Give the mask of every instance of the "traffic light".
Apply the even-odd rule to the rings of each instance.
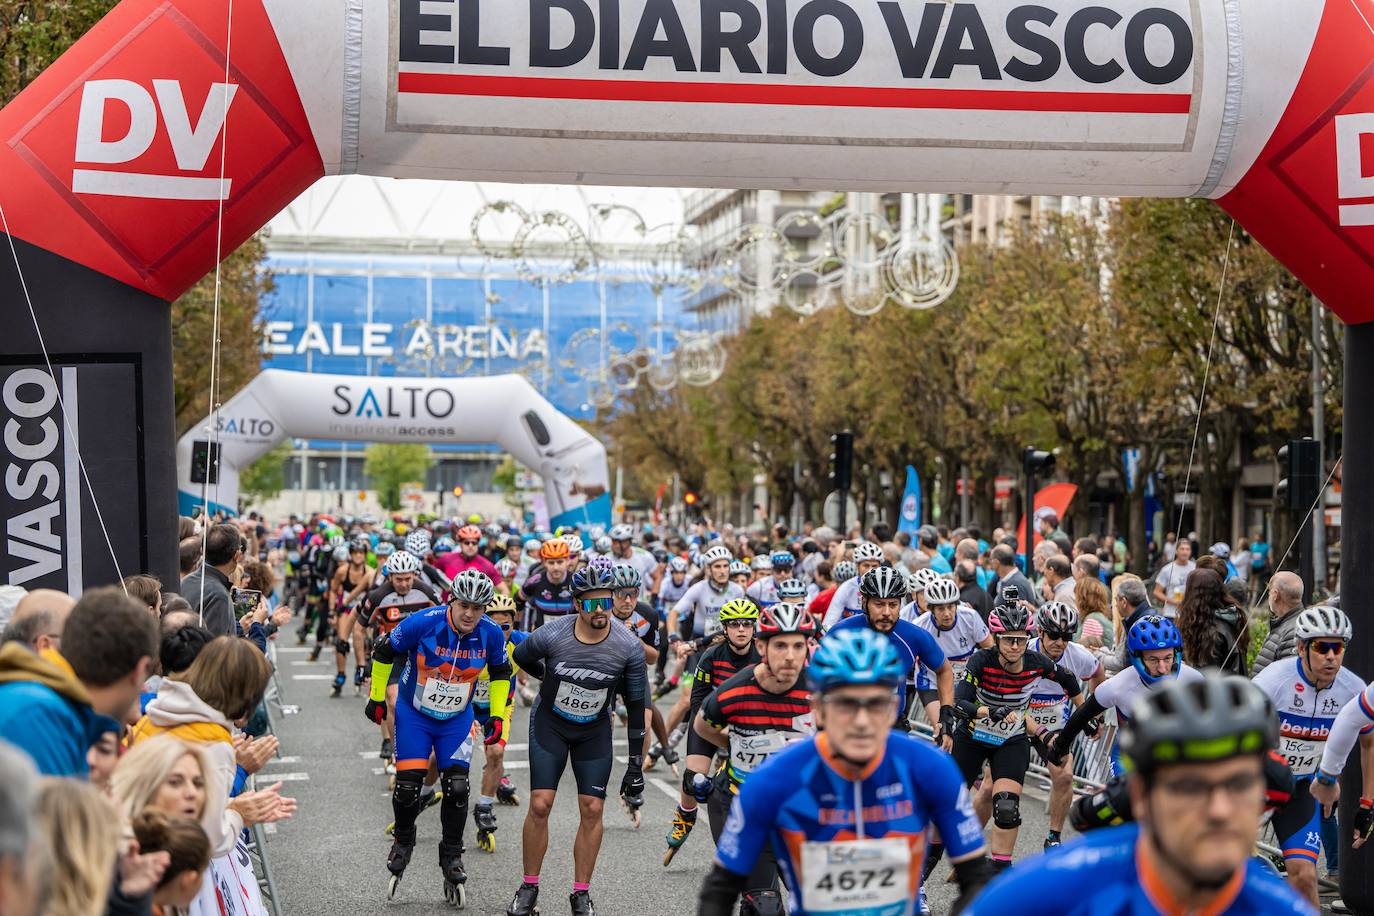
[[[684,503],[689,507],[695,506],[699,500],[697,496],[693,491],[688,491],[683,498]]]
[[[1305,513],[1312,509],[1318,498],[1322,483],[1320,460],[1320,444],[1310,438],[1293,440],[1279,449],[1277,456],[1281,473],[1286,475],[1277,482],[1276,494],[1279,504],[1288,508]]]
[[[834,449],[831,455],[832,467],[832,481],[835,489],[841,491],[847,491],[851,488],[853,467],[853,434],[847,430],[832,435],[831,440]]]
[[[460,485],[455,485],[452,490],[453,495],[457,498],[461,498],[464,492],[464,488]]]
[[[193,440],[190,475],[191,483],[196,483],[214,485],[218,484],[220,453],[220,443],[206,440]]]

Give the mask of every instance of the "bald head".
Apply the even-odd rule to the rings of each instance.
[[[49,648],[60,649],[61,634],[75,601],[65,593],[50,589],[39,589],[28,592],[19,602],[4,635],[4,641],[22,641],[38,652]]]
[[[1300,608],[1303,600],[1303,582],[1298,575],[1290,571],[1280,571],[1271,577],[1269,599],[1272,616],[1277,620]]]

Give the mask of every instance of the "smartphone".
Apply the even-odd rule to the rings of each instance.
[[[237,617],[255,611],[262,598],[262,592],[258,590],[234,588],[231,592],[231,600],[234,606]]]

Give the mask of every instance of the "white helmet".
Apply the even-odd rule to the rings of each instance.
[[[853,550],[853,559],[855,563],[870,561],[881,561],[885,558],[881,546],[867,541],[858,543]]]
[[[337,562],[347,562],[349,559],[349,548],[345,544],[341,544],[334,547],[332,553],[332,558]]]
[[[388,560],[388,574],[407,573],[414,573],[419,572],[421,565],[419,559],[413,554],[408,551],[398,551]]]
[[[740,560],[731,560],[729,568],[729,575],[732,577],[739,575],[747,575],[751,572],[749,566]]]
[[[621,523],[612,527],[609,533],[611,540],[620,541],[627,541],[633,539],[633,529],[630,525]]]
[[[752,558],[750,565],[753,570],[757,571],[772,570],[772,565],[771,560],[769,556],[765,554],[761,554]]]
[[[854,562],[847,560],[843,560],[836,563],[833,568],[833,579],[837,584],[856,577],[857,571]]]
[[[523,549],[525,553],[532,556],[537,555],[542,545],[539,539],[531,538],[523,542]]]
[[[407,534],[405,541],[405,550],[417,557],[422,557],[430,551],[430,546],[431,542],[428,533],[422,530],[416,530]]]
[[[704,566],[709,566],[714,563],[722,560],[727,561],[733,560],[733,555],[728,548],[718,545],[708,549],[702,557],[702,562]]]
[[[1353,632],[1351,622],[1346,614],[1338,608],[1322,605],[1307,608],[1300,612],[1296,622],[1296,640],[1300,644],[1309,640],[1323,638],[1338,638],[1348,642],[1352,638]]]
[[[594,548],[597,553],[606,554],[610,552],[612,545],[612,539],[604,535],[596,538],[594,542]]]
[[[959,599],[959,590],[953,581],[943,577],[937,577],[934,581],[925,586],[924,591],[927,605],[942,605],[956,603]]]
[[[687,560],[678,556],[674,556],[669,561],[669,567],[670,571],[685,572],[689,570],[689,564]]]
[[[450,589],[450,600],[456,602],[461,602],[484,607],[492,602],[494,595],[494,586],[492,580],[484,573],[475,569],[466,569],[455,578]]]
[[[585,546],[580,536],[573,534],[563,535],[563,539],[568,543],[570,555],[575,556],[582,554],[585,550]]]
[[[917,593],[925,591],[934,582],[941,579],[941,575],[928,566],[917,570],[911,574],[912,586],[912,591]],[[929,594],[927,598],[929,601]]]

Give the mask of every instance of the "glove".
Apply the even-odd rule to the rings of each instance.
[[[630,755],[628,759],[627,769],[622,779],[620,790],[620,796],[627,798],[637,798],[642,797],[645,785],[642,769],[642,755]]]
[[[1047,761],[1052,762],[1057,766],[1062,765],[1063,760],[1070,750],[1065,744],[1062,731],[1055,733],[1053,740],[1047,743],[1047,749],[1050,756],[1045,758]]]
[[[945,736],[954,736],[956,729],[956,719],[955,708],[951,705],[942,705],[939,710],[938,721],[941,739]]]
[[[1374,830],[1374,799],[1361,797],[1353,819],[1353,826],[1356,840],[1367,841]]]
[[[1051,746],[1046,741],[1043,733],[1039,733],[1028,737],[1032,746],[1044,762],[1057,767],[1062,764],[1062,757],[1056,756]]]
[[[1015,712],[1014,707],[1004,706],[989,706],[988,719],[990,723],[995,724],[1000,723]]]
[[[487,720],[483,727],[484,733],[484,746],[504,745],[503,730],[504,732],[504,721],[501,717],[491,716]]]
[[[365,714],[368,719],[374,723],[379,724],[387,718],[387,705],[385,700],[376,700],[369,698],[365,708]]]

